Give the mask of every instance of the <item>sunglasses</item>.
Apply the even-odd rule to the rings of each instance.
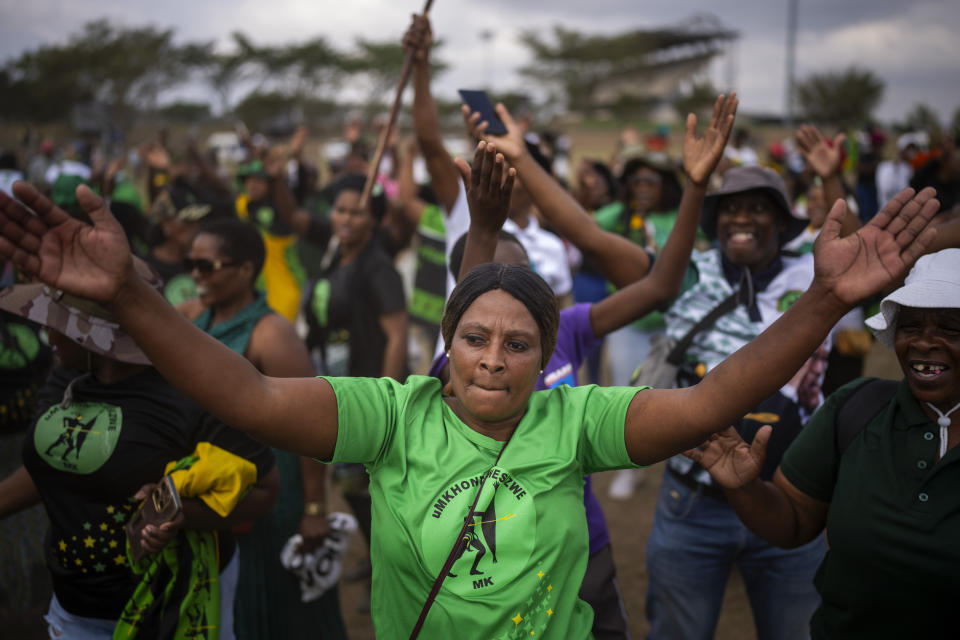
[[[217,259],[212,261],[205,258],[192,259],[188,258],[183,261],[184,268],[189,272],[196,270],[203,275],[209,275],[226,267],[233,266],[237,264],[236,262],[230,262]]]

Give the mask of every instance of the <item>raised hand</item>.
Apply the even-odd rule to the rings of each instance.
[[[696,136],[697,119],[693,112],[687,115],[685,137],[683,147],[683,166],[688,179],[698,186],[705,186],[710,176],[723,156],[723,150],[726,145],[732,130],[736,111],[738,106],[738,99],[734,92],[728,96],[720,95],[715,102],[710,123],[700,138]]]
[[[290,156],[288,148],[282,145],[278,145],[269,149],[262,161],[263,163],[264,172],[271,178],[278,178],[282,176],[286,167],[287,162]]]
[[[77,200],[93,222],[92,226],[71,217],[27,183],[22,181],[14,184],[13,192],[24,204],[0,192],[0,255],[9,259],[26,274],[36,276],[44,283],[75,295],[104,302],[113,301],[128,278],[133,277],[132,258],[123,229],[110,213],[104,201],[84,185],[77,188]]]
[[[414,14],[412,23],[403,37],[403,48],[413,52],[413,58],[416,63],[426,63],[428,60],[429,52],[433,42],[431,28],[429,20],[426,15]]]
[[[517,174],[516,169],[506,167],[504,156],[498,152],[495,144],[481,141],[477,146],[471,168],[462,158],[456,158],[455,162],[466,186],[471,222],[471,230],[494,234],[498,233],[508,216],[513,185]]]
[[[819,177],[826,178],[838,174],[841,168],[842,145],[846,137],[845,133],[839,133],[833,138],[832,142],[823,136],[819,130],[813,125],[802,125],[795,136],[801,151],[807,163]]]
[[[485,133],[489,123],[480,120],[481,116],[480,112],[471,112],[468,106],[462,104],[461,108],[468,133],[475,139],[494,143],[507,159],[514,162],[527,151],[522,128],[513,119],[506,107],[499,102],[495,107],[498,116],[503,123],[507,130],[507,134],[500,136],[489,135]]]
[[[697,448],[683,452],[685,455],[702,466],[720,486],[729,489],[735,489],[745,486],[757,478],[763,466],[766,454],[766,448],[773,428],[766,424],[757,433],[752,443],[748,445],[731,426],[722,431],[711,435],[709,439]]]
[[[939,208],[935,190],[929,187],[915,194],[913,189],[905,189],[884,206],[870,222],[855,233],[840,238],[841,223],[846,211],[846,204],[841,200],[836,201],[827,217],[814,248],[815,262],[815,283],[823,286],[845,305],[850,306],[902,279],[914,263],[925,251],[937,232],[930,223]]]

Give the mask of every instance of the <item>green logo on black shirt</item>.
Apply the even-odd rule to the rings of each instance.
[[[80,474],[89,474],[98,470],[111,456],[118,440],[122,426],[122,411],[118,406],[96,403],[72,403],[66,410],[55,404],[38,419],[34,435],[34,446],[39,455],[53,468]]]

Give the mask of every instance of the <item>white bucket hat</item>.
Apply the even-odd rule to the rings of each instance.
[[[905,280],[904,285],[884,298],[880,305],[880,312],[866,320],[866,324],[881,343],[892,349],[898,312],[901,306],[921,308],[960,308],[960,249],[952,248],[942,250],[936,253],[923,256],[917,261]]]

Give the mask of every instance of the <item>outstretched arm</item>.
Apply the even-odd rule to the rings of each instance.
[[[506,167],[503,155],[497,152],[495,145],[480,141],[476,149],[472,167],[459,157],[455,160],[467,189],[467,198],[470,215],[470,223],[459,273],[456,278],[458,282],[476,266],[494,261],[500,231],[508,215],[513,186],[517,173],[515,169]]]
[[[632,459],[639,464],[649,464],[696,446],[712,434],[732,423],[788,381],[846,312],[864,298],[903,278],[916,259],[923,254],[937,232],[928,225],[939,206],[933,189],[926,189],[918,194],[907,188],[884,207],[870,223],[849,236],[839,237],[846,206],[837,200],[830,212],[815,245],[815,276],[809,289],[771,326],[712,370],[700,383],[690,388],[670,390],[649,390],[637,394],[629,407],[625,424],[626,444]]]
[[[752,443],[747,445],[732,426],[712,436],[703,445],[683,453],[707,470],[715,481],[723,488],[728,501],[744,524],[757,535],[781,548],[794,548],[813,540],[825,527],[829,504],[816,500],[798,489],[777,469],[772,482],[760,480],[759,475],[765,459],[766,447],[773,429],[765,425],[757,433]]]
[[[0,192],[0,254],[12,260],[18,268],[57,289],[104,304],[121,326],[134,339],[161,374],[192,399],[226,423],[267,444],[317,458],[328,459],[333,455],[337,434],[337,402],[331,386],[323,380],[311,378],[275,378],[262,375],[250,362],[197,328],[165,301],[161,295],[136,275],[124,232],[100,198],[81,185],[77,191],[78,200],[95,224],[91,226],[70,217],[31,186],[21,181],[13,185],[16,196],[37,214]]]
[[[414,89],[413,110],[414,131],[429,173],[433,190],[444,211],[449,213],[456,202],[460,188],[458,171],[444,145],[440,132],[436,109],[430,86],[430,73],[429,50],[433,43],[429,19],[424,15],[415,15],[411,26],[404,37],[403,44],[405,49],[414,51],[413,64],[413,85]]]
[[[403,214],[408,223],[414,227],[418,226],[428,204],[417,196],[417,186],[414,175],[414,162],[417,151],[417,145],[415,139],[409,139],[402,142],[397,177],[398,192],[396,197],[402,209]]]
[[[796,138],[802,153],[807,163],[822,180],[825,200],[830,206],[839,199],[845,201],[846,195],[842,180],[842,159],[841,148],[846,137],[844,133],[837,134],[832,141],[824,138],[820,131],[813,125],[804,125],[797,131]],[[859,218],[848,210],[843,222],[841,235],[844,236],[857,230],[861,225]]]
[[[530,156],[526,149],[522,131],[502,104],[497,104],[496,109],[508,132],[503,136],[486,135],[487,122],[480,122],[480,113],[471,113],[466,105],[462,107],[468,130],[475,136],[495,144],[510,164],[523,176],[522,183],[533,199],[539,211],[562,236],[578,247],[614,286],[622,287],[643,277],[650,269],[650,259],[645,250],[623,237],[601,229],[590,216],[571,195]]]
[[[590,317],[595,336],[601,337],[659,308],[679,294],[694,244],[707,184],[720,159],[732,129],[738,101],[734,93],[727,97],[720,95],[714,106],[711,120],[702,137],[696,135],[696,115],[688,114],[683,152],[686,183],[675,224],[659,256],[648,275],[591,306]]]

